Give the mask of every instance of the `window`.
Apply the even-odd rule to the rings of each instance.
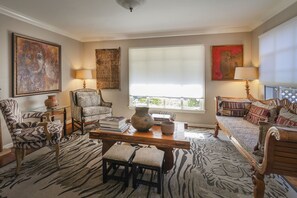
[[[297,103],[297,90],[296,88],[280,87],[275,87],[265,86],[265,99],[279,98],[280,99],[287,98],[290,102],[295,103]]]
[[[130,106],[146,106],[152,108],[168,109],[191,110],[204,110],[205,86],[205,49],[203,45],[192,45],[190,46],[166,47],[142,48],[135,48],[129,49],[129,100]]]
[[[286,22],[260,36],[260,63],[261,61],[260,70],[260,80],[262,84],[274,86],[297,87],[297,17],[296,17]]]

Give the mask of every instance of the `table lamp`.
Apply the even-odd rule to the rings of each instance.
[[[85,80],[88,79],[92,79],[92,70],[84,69],[80,69],[82,70],[76,70],[75,75],[76,73],[76,77],[74,78],[78,79],[82,79],[83,81],[83,88],[86,88],[86,84]]]
[[[249,86],[248,81],[252,81],[253,80],[258,79],[258,69],[257,67],[247,66],[245,67],[237,67],[235,68],[235,72],[234,79],[243,80],[247,81],[246,82],[246,86],[245,84],[246,90],[247,97],[249,94]]]

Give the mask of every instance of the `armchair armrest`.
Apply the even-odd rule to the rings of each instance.
[[[44,119],[45,117],[46,121],[50,121],[49,122],[51,121],[51,117],[49,112],[27,112],[23,114],[22,117],[23,119],[34,118],[42,118]]]
[[[41,122],[37,125],[39,126],[43,126],[44,127],[44,131],[48,140],[51,140],[52,136],[52,135],[48,130],[48,122]]]
[[[110,102],[106,102],[102,100],[101,105],[101,106],[110,107],[111,108],[112,107],[112,103]]]
[[[101,106],[110,107],[111,108],[112,107],[112,103],[110,102],[105,102],[102,96],[101,90],[99,88],[98,93],[100,95],[101,101]]]
[[[71,109],[71,113],[73,118],[77,120],[82,121],[82,112],[83,108],[79,106],[72,106]]]

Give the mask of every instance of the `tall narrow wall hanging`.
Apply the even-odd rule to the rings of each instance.
[[[120,48],[116,49],[96,49],[96,71],[97,89],[120,89]]]

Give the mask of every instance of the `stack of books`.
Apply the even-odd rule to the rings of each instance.
[[[129,124],[126,123],[126,118],[125,118],[121,116],[119,117],[107,117],[99,121],[100,126],[100,130],[106,132],[124,132],[129,128]]]
[[[153,112],[152,116],[155,125],[159,125],[163,122],[168,121],[166,122],[171,121],[170,115],[166,114],[154,114]]]

